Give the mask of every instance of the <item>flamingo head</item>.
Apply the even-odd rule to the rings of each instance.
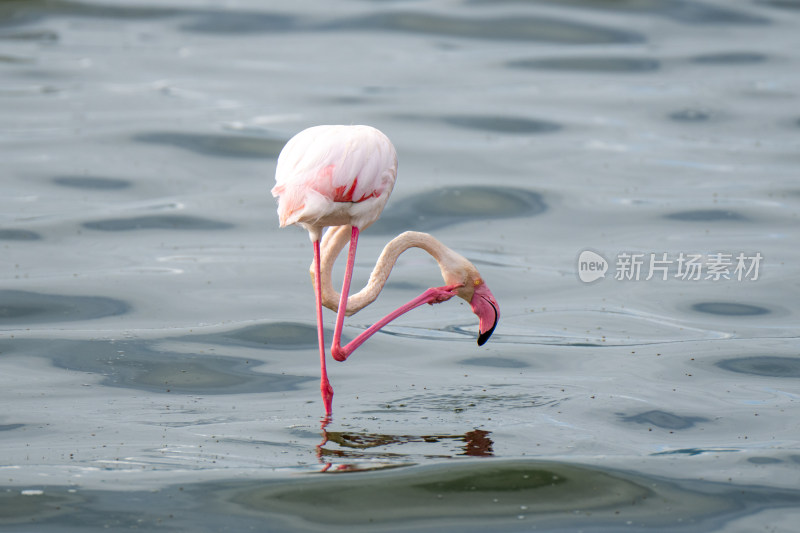
[[[486,343],[495,329],[499,319],[499,306],[496,300],[486,284],[481,279],[476,280],[470,304],[473,311],[479,318],[479,336],[477,342],[479,346]]]

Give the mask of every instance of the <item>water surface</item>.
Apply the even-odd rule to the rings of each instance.
[[[248,0],[221,5],[192,1],[155,2],[5,1],[0,6],[0,146],[3,162],[0,219],[0,442],[0,525],[19,531],[88,531],[112,529],[388,531],[792,531],[800,515],[798,420],[798,183],[800,119],[796,4],[780,1],[569,1],[339,2],[334,6],[311,0],[276,6]],[[501,304],[502,320],[489,343],[476,347],[477,321],[463,301],[416,309],[372,338],[347,362],[328,365],[336,393],[334,420],[322,428],[313,297],[308,275],[312,247],[302,229],[279,229],[271,189],[276,159],[285,141],[304,127],[323,123],[370,124],[382,129],[398,147],[398,184],[381,219],[361,235],[354,285],[364,284],[385,241],[405,230],[427,231],[473,261]],[[435,263],[419,250],[402,255],[379,301],[344,322],[347,339],[441,279]],[[608,263],[604,278],[581,282],[578,256],[589,249]],[[760,257],[758,269],[734,270],[741,259]],[[622,261],[635,256],[643,261],[635,277]],[[686,276],[688,257],[703,275]]]

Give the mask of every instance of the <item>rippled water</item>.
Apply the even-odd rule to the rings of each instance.
[[[0,329],[0,526],[16,531],[87,531],[105,529],[400,531],[793,531],[800,512],[800,365],[797,324],[800,97],[800,4],[793,1],[590,0],[294,3],[119,2],[11,1],[0,3],[0,144],[2,151]],[[476,347],[477,321],[463,301],[419,308],[371,339],[345,364],[331,363],[335,419],[322,429],[308,237],[299,229],[278,230],[271,189],[276,156],[289,136],[321,123],[367,123],[382,129],[396,144],[401,164],[396,189],[380,221],[361,235],[354,285],[364,283],[385,241],[403,230],[428,231],[475,262],[500,303],[503,317],[489,344]],[[378,302],[345,322],[351,339],[383,314],[441,281],[436,266],[423,252],[404,253]],[[606,275],[590,282],[578,259],[586,250]],[[692,256],[703,275],[688,276],[683,260]],[[640,273],[625,267],[632,256],[643,260]]]

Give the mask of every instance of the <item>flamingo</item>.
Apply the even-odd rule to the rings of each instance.
[[[272,196],[277,197],[280,227],[297,225],[307,230],[313,247],[313,260],[310,270],[315,290],[317,326],[321,373],[320,388],[327,418],[332,414],[333,389],[327,375],[322,305],[337,313],[331,352],[335,360],[344,361],[366,340],[394,319],[421,305],[441,303],[457,295],[468,302],[479,320],[478,345],[482,345],[489,339],[499,320],[499,305],[473,264],[427,233],[407,231],[399,235],[386,245],[374,268],[367,285],[356,294],[349,295],[359,233],[378,219],[393,189],[397,171],[397,158],[394,146],[382,132],[370,126],[323,125],[305,129],[290,139],[279,154]],[[438,262],[445,285],[429,289],[380,320],[343,347],[341,341],[344,319],[367,306],[378,297],[399,255],[411,247],[422,248]],[[349,240],[349,248],[341,294],[331,287],[331,273],[334,262]],[[323,229],[330,228],[323,237]]]

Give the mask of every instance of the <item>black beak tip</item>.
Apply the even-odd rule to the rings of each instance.
[[[497,325],[498,321],[498,315],[497,310],[492,303],[495,313],[495,319],[492,327],[484,333],[480,333],[477,342],[478,346],[481,346],[487,342],[493,333]]]
[[[493,329],[479,335],[477,342],[478,346],[481,346],[485,344],[489,339],[493,331]]]

